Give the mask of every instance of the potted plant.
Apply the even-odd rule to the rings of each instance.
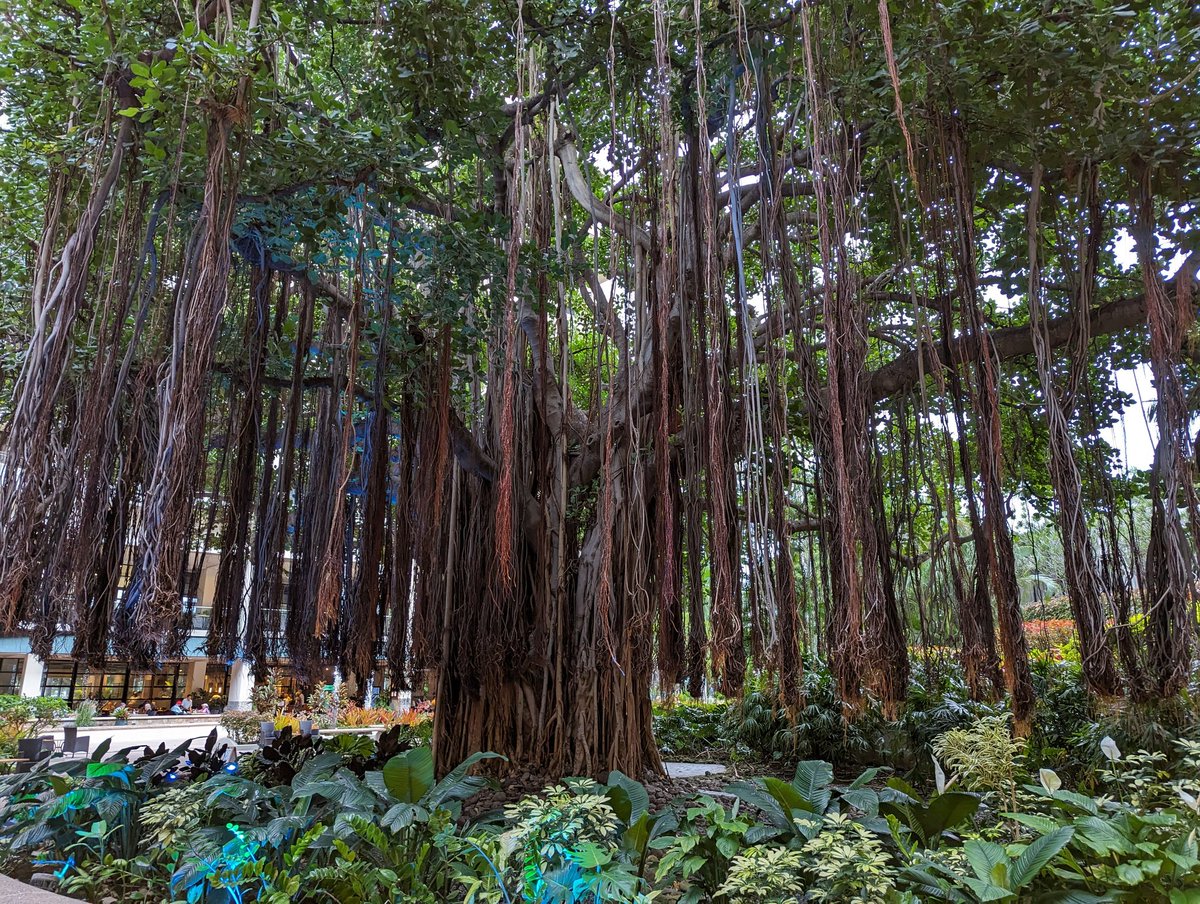
[[[113,709],[112,714],[115,720],[115,724],[119,726],[128,724],[128,709],[124,704],[120,704]]]

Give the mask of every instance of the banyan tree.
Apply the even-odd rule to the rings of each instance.
[[[1009,697],[1017,731],[1028,731],[1034,700],[1015,562],[1014,527],[1031,510],[1056,524],[1088,690],[1138,700],[1177,694],[1191,674],[1197,596],[1195,454],[1200,21],[1186,3],[860,2],[449,0],[212,0],[195,4],[32,0],[2,12],[11,40],[0,52],[0,140],[10,196],[0,217],[4,319],[0,627],[29,630],[41,655],[64,633],[83,662],[118,656],[145,666],[178,654],[191,617],[179,600],[196,551],[221,550],[207,652],[251,661],[260,674],[281,657],[310,679],[329,663],[361,680],[383,661],[396,684],[429,680],[437,696],[435,750],[442,765],[484,748],[557,774],[659,768],[651,726],[651,692],[741,693],[750,674],[770,674],[785,708],[802,703],[804,663],[827,662],[849,718],[876,704],[892,718],[903,710],[912,652],[953,644],[974,698]],[[1127,403],[1114,374],[1147,365],[1153,378],[1156,451],[1148,472],[1130,472],[1104,433]],[[1149,503],[1149,543],[1136,542],[1133,500]]]

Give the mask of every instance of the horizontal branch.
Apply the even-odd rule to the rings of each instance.
[[[949,344],[923,345],[920,350],[903,354],[872,373],[867,381],[870,401],[879,401],[913,388],[917,385],[922,372],[927,373],[939,364],[946,367],[977,359],[980,353],[980,336],[964,336],[952,340]],[[1089,331],[1090,336],[1108,335],[1143,324],[1147,316],[1145,295],[1140,294],[1113,301],[1097,308],[1091,313]],[[996,357],[1001,361],[1027,356],[1033,354],[1033,337],[1029,325],[992,329],[989,335]],[[1062,316],[1047,323],[1050,348],[1067,345],[1073,334],[1073,316]],[[1180,275],[1195,280],[1195,270],[1180,272],[1167,286],[1172,291]],[[923,358],[923,368],[918,368],[918,352]]]

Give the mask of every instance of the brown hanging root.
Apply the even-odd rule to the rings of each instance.
[[[173,360],[162,389],[166,398],[152,476],[144,497],[145,517],[138,539],[140,561],[130,593],[115,626],[114,647],[135,663],[153,662],[179,618],[177,579],[183,569],[184,541],[192,511],[194,482],[201,454],[204,398],[212,365],[217,334],[228,290],[229,240],[236,203],[238,176],[228,148],[231,132],[244,116],[242,105],[213,107],[209,130],[204,204],[200,225],[202,236],[195,279],[181,286],[179,328],[174,338]]]
[[[352,442],[355,430],[353,419],[357,374],[361,297],[361,277],[356,277],[354,300],[350,314],[349,351],[347,367],[347,386],[344,396],[345,415],[340,431],[341,449],[337,459],[337,478],[334,485],[333,504],[324,551],[318,571],[315,602],[314,636],[319,636],[326,632],[337,615],[343,588],[346,518],[346,488],[352,475]]]
[[[677,487],[673,476],[670,435],[673,431],[673,411],[670,372],[671,351],[668,342],[668,315],[675,302],[675,278],[679,265],[678,257],[675,201],[677,190],[675,165],[678,143],[672,124],[668,36],[662,1],[654,2],[655,47],[659,161],[662,177],[660,210],[656,211],[656,230],[654,238],[654,320],[653,339],[657,386],[655,455],[658,531],[654,541],[657,551],[657,572],[655,579],[658,598],[659,641],[658,646],[659,681],[663,689],[673,689],[679,682],[682,657],[678,586],[679,572],[677,518]]]
[[[63,385],[62,377],[73,349],[74,325],[84,300],[97,227],[120,173],[133,132],[133,119],[122,116],[107,169],[96,185],[56,264],[43,279],[35,279],[32,302],[34,325],[14,394],[13,407],[0,457],[4,458],[8,474],[21,474],[21,479],[7,479],[0,483],[0,518],[5,527],[0,542],[0,628],[12,631],[38,557],[33,547],[33,535],[39,519],[40,501],[45,486],[53,483],[50,436],[54,409]],[[59,227],[56,218],[49,218],[41,250],[43,259]]]
[[[1089,689],[1100,696],[1111,697],[1121,693],[1120,680],[1106,635],[1100,585],[1087,520],[1082,501],[1082,482],[1074,455],[1074,442],[1067,425],[1067,414],[1054,379],[1041,295],[1039,252],[1040,206],[1042,166],[1035,162],[1030,193],[1028,216],[1029,276],[1028,298],[1035,355],[1048,424],[1050,453],[1050,475],[1058,503],[1059,528],[1064,552],[1064,567],[1069,597],[1080,641],[1083,677]]]
[[[1194,513],[1195,499],[1188,427],[1189,415],[1177,360],[1194,315],[1189,292],[1196,273],[1196,254],[1189,257],[1177,281],[1176,299],[1169,299],[1157,269],[1155,219],[1151,181],[1154,174],[1149,164],[1142,164],[1130,199],[1134,217],[1132,229],[1142,274],[1149,327],[1151,366],[1158,398],[1156,409],[1159,437],[1151,473],[1152,513],[1150,539],[1146,554],[1146,591],[1149,595],[1148,629],[1147,634],[1151,668],[1160,697],[1171,697],[1186,686],[1190,672],[1196,596],[1195,572],[1196,550],[1188,538],[1179,514],[1181,503]]]
[[[221,548],[206,648],[208,656],[226,660],[234,658],[238,652],[243,605],[244,585],[250,538],[250,516],[254,500],[255,477],[261,446],[262,382],[269,325],[271,274],[257,266],[252,269],[243,338],[248,354],[248,363],[239,412],[232,435],[227,438],[227,443],[236,443],[236,452],[229,486]],[[271,452],[264,449],[263,458],[269,462]]]
[[[1008,526],[1002,479],[1003,450],[995,356],[979,303],[979,286],[975,269],[974,192],[967,166],[968,153],[962,123],[954,119],[941,135],[946,146],[943,150],[953,217],[949,227],[958,295],[964,319],[964,333],[978,341],[980,350],[974,364],[975,390],[972,394],[977,436],[978,468],[983,501],[982,532],[983,546],[981,560],[986,562],[990,588],[996,603],[1004,672],[1011,699],[1015,731],[1023,737],[1031,731],[1034,705],[1034,692],[1020,607],[1012,539]]]
[[[697,35],[697,121],[699,125],[698,160],[699,205],[703,250],[698,266],[703,304],[697,306],[697,321],[708,324],[708,354],[701,353],[701,365],[708,371],[704,386],[705,398],[708,517],[710,536],[710,659],[718,690],[729,696],[738,696],[742,692],[746,668],[740,599],[735,590],[737,581],[734,566],[740,545],[733,519],[736,512],[735,481],[729,448],[729,412],[732,404],[729,382],[729,332],[724,300],[721,258],[715,246],[716,199],[705,100],[707,86],[704,74],[703,48]]]

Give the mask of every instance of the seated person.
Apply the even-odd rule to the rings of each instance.
[[[180,703],[182,709],[185,714],[190,714],[193,709],[193,703],[190,693],[184,697]]]
[[[170,709],[170,713],[178,715],[183,714],[182,700],[177,700]]]
[[[155,715],[155,707],[151,701],[146,701],[142,709],[145,715]]]

